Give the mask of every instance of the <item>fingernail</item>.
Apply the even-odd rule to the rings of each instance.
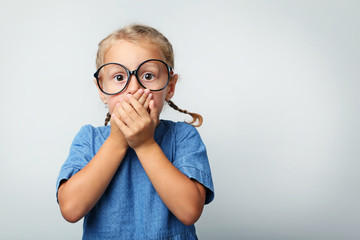
[[[144,93],[145,92],[147,94],[151,91],[149,89],[145,89]]]
[[[138,92],[138,93],[142,94],[143,93],[143,89],[139,89]]]
[[[148,96],[148,98],[152,98],[152,94],[151,92]]]

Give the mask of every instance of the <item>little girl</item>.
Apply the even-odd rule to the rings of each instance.
[[[96,62],[98,69],[94,75],[101,99],[108,107],[109,111],[103,127],[83,126],[74,139],[68,157],[60,171],[57,182],[57,197],[62,215],[68,222],[76,222],[84,217],[83,239],[197,239],[194,224],[201,215],[204,204],[210,203],[214,197],[213,184],[206,149],[197,131],[191,124],[201,125],[203,119],[200,115],[179,109],[170,99],[173,97],[178,77],[174,72],[174,56],[171,44],[162,34],[153,28],[141,25],[130,25],[111,34],[100,42]],[[193,117],[193,121],[189,123],[158,120],[165,101],[172,107]]]

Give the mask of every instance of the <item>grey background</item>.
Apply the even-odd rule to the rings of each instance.
[[[197,225],[199,239],[299,239],[329,240],[360,239],[359,181],[360,133],[359,123],[360,31],[359,1],[157,1],[64,1],[20,1],[0,0],[0,102],[1,106],[0,139],[0,239],[80,239],[82,231],[82,222],[71,224],[62,219],[55,198],[55,183],[58,172],[67,155],[73,137],[83,124],[102,125],[106,111],[98,96],[92,77],[95,67],[95,57],[98,42],[114,30],[129,23],[138,22],[156,27],[168,37],[175,49],[176,71],[181,77],[173,101],[182,108],[201,113],[205,124],[198,130],[207,146],[214,179],[216,196],[214,202],[207,206]],[[181,121],[189,118],[166,107],[162,117]]]

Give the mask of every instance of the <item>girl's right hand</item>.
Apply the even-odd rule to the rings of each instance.
[[[111,126],[111,130],[109,138],[111,140],[120,147],[123,148],[128,148],[128,144],[123,134],[117,125],[114,121],[112,117],[110,120]],[[145,109],[149,110],[150,97],[149,99],[148,96],[151,90],[145,89],[146,90],[140,89],[133,95]],[[119,102],[114,108],[111,112],[120,118],[119,112],[117,108],[119,108]],[[123,100],[128,101],[127,97]]]
[[[111,130],[110,135],[96,154],[87,165],[69,179],[61,182],[58,192],[58,200],[62,214],[67,221],[72,222],[76,222],[85,216],[95,205],[101,197],[106,189],[121,163],[125,155],[128,148],[128,144],[123,134],[111,117]],[[150,91],[141,89],[132,95],[148,110],[150,100],[148,97]],[[118,116],[118,109],[115,108],[110,111]],[[128,98],[124,97],[125,101],[128,101]]]

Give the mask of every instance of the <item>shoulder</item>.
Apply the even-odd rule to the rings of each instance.
[[[77,133],[75,137],[74,142],[82,142],[87,141],[87,142],[96,140],[97,139],[102,140],[100,139],[105,139],[109,136],[110,132],[110,126],[107,126],[95,127],[89,124],[82,126],[78,133]]]
[[[195,127],[185,122],[176,122],[169,120],[161,120],[161,124],[162,124],[167,128],[176,129],[174,130],[181,131],[197,131]]]
[[[185,122],[176,122],[168,120],[161,120],[162,128],[164,130],[169,131],[169,129],[173,136],[179,142],[180,140],[180,142],[188,138],[200,138],[200,137],[199,133],[195,127]]]
[[[193,126],[184,122],[178,122],[164,121],[164,123],[172,129],[175,136],[173,140],[174,144],[173,151],[174,149],[174,157],[172,162],[175,167],[185,175],[191,179],[195,179],[200,183],[206,188],[206,198],[205,203],[208,204],[213,200],[214,196],[214,190],[210,167],[205,144],[203,142],[197,129]]]
[[[196,128],[193,126],[185,122],[176,122],[169,120],[161,120],[162,129],[166,130],[170,129],[177,132],[197,132]]]

